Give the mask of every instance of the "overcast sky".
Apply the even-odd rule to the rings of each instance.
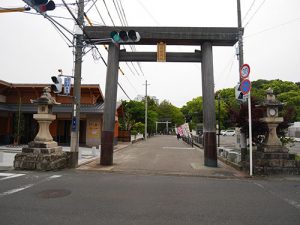
[[[297,67],[300,63],[300,0],[241,0],[243,24],[245,28],[244,39],[244,61],[250,65],[251,69],[250,80],[262,79],[279,79],[287,81],[299,82],[299,71]],[[65,75],[73,75],[73,49],[68,42],[54,27],[47,19],[31,10],[31,13],[0,13],[0,20],[0,50],[0,79],[11,83],[51,83],[50,77],[58,74],[57,70],[62,69]],[[237,27],[237,11],[236,0],[147,0],[115,0],[116,4],[122,2],[129,26],[175,26],[198,27]],[[133,100],[138,94],[145,95],[145,80],[149,81],[148,94],[156,97],[161,101],[165,99],[179,107],[194,98],[202,95],[201,70],[201,64],[191,63],[140,63],[142,73],[137,63],[119,64],[126,75],[119,75],[119,83]],[[215,90],[234,87],[239,79],[237,59],[235,55],[237,47],[213,47]],[[101,60],[95,60],[91,50],[83,58],[82,84],[99,84],[105,94],[106,67]],[[95,25],[103,25],[103,20],[107,26],[113,25],[102,0],[98,0],[95,7],[90,8],[93,2],[86,0],[85,11]],[[64,17],[54,19],[73,32],[74,28],[74,22],[60,0],[54,0],[58,7],[47,15]],[[105,0],[110,13],[115,25],[121,25],[112,0]],[[21,7],[26,4],[20,0],[0,0],[0,7]],[[200,50],[200,46],[188,47],[181,46],[175,47],[167,46],[167,51],[189,51]],[[148,50],[156,51],[156,47],[142,46],[136,46],[137,51]],[[129,100],[119,88],[118,93],[118,99]],[[107,60],[107,54],[103,46],[98,46],[104,59]],[[70,5],[71,10],[76,14],[74,5]],[[69,3],[74,3],[76,0],[65,0]],[[70,34],[65,34],[71,39]],[[87,47],[85,51],[91,49]]]

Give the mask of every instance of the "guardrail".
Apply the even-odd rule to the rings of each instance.
[[[191,137],[184,137],[183,135],[182,140],[193,147],[193,145],[195,145],[201,148],[203,147],[203,136],[197,135],[191,135]]]

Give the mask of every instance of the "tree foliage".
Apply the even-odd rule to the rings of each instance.
[[[180,109],[173,105],[169,102],[167,100],[163,100],[159,105],[157,109],[158,117],[159,122],[170,122],[172,123],[167,126],[171,127],[178,126],[184,123],[185,121],[185,119],[183,114],[180,110]],[[161,125],[160,124],[159,129],[160,132],[162,128],[164,131],[165,126],[166,125]]]
[[[277,79],[269,81],[265,80],[258,80],[252,82],[251,96],[251,108],[252,120],[253,142],[258,142],[259,135],[265,135],[268,131],[267,124],[266,124],[260,120],[264,115],[266,109],[261,107],[257,107],[266,97],[266,90],[271,87],[278,100],[285,104],[284,105],[279,115],[284,118],[284,122],[280,123],[277,129],[277,134],[282,137],[286,135],[284,131],[289,127],[289,124],[300,119],[300,90],[299,86],[295,83],[287,81],[282,81]],[[231,116],[231,121],[237,124],[235,125],[241,128],[243,133],[244,133],[248,136],[249,125],[248,120],[248,108],[246,102],[240,106],[240,109],[229,108],[229,113]]]
[[[255,142],[258,135],[267,133],[267,125],[260,121],[264,114],[264,109],[257,107],[266,97],[266,91],[268,88],[272,88],[277,99],[285,104],[280,112],[280,116],[284,117],[284,122],[278,126],[278,134],[284,135],[283,130],[287,128],[290,123],[296,121],[300,121],[300,82],[295,83],[288,81],[277,80],[262,80],[252,81],[251,97],[252,109],[252,122],[253,138]],[[203,100],[201,96],[190,100],[180,109],[165,100],[158,105],[154,99],[148,97],[147,101],[148,103],[148,133],[154,133],[156,128],[156,122],[167,121],[171,122],[170,127],[183,124],[185,121],[189,122],[191,128],[195,129],[197,124],[203,124]],[[241,105],[235,98],[235,92],[234,88],[228,88],[217,91],[215,96],[216,116],[217,121],[220,113],[221,130],[237,126],[241,127],[244,133],[248,134],[248,111],[247,104],[245,103]],[[141,127],[145,120],[145,105],[143,100],[142,102],[134,101],[123,101],[124,115],[120,120],[122,129],[130,130],[134,127]],[[166,125],[162,125],[158,128],[163,130]]]
[[[142,130],[142,124],[144,127],[145,118],[145,102],[143,101],[136,101],[132,100],[130,101],[122,101],[123,113],[123,115],[119,118],[120,124],[120,129],[123,130],[132,131],[133,133],[137,132],[142,133],[144,132],[144,128]],[[148,133],[153,133],[155,130],[155,122],[157,121],[158,115],[156,111],[154,110],[157,110],[157,106],[156,102],[152,99],[148,97],[148,102],[147,119],[148,117],[147,124],[147,129]]]

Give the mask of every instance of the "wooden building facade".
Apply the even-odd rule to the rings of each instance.
[[[37,106],[31,103],[30,99],[36,99],[41,96],[43,88],[51,84],[24,84],[10,83],[0,80],[0,144],[2,145],[13,144],[16,140],[17,135],[19,130],[19,144],[26,144],[34,139],[38,131],[38,124],[33,118],[33,114],[37,113]],[[97,146],[101,144],[101,138],[103,119],[104,101],[104,97],[99,85],[95,84],[81,84],[81,104],[79,142],[81,146]],[[70,141],[72,110],[73,98],[59,95],[51,93],[57,102],[62,104],[53,106],[53,112],[56,116],[56,120],[50,125],[50,132],[55,140],[61,145],[69,145]],[[121,110],[121,104],[117,103],[117,112],[115,116],[115,130],[114,134],[116,142],[118,138],[118,115],[122,115]],[[71,97],[73,94],[73,86],[71,89]]]

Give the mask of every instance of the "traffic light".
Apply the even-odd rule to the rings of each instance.
[[[55,93],[60,93],[62,90],[62,80],[60,76],[52,76],[51,78],[54,84],[51,85],[51,90]]]
[[[238,83],[235,87],[235,96],[237,100],[241,101],[245,101],[244,98],[244,96],[240,89],[240,83]]]
[[[31,7],[35,9],[37,12],[41,13],[45,13],[46,11],[50,11],[55,9],[55,5],[54,1],[50,0],[51,1],[45,0],[22,0],[26,3]]]
[[[137,42],[139,41],[141,37],[140,37],[139,33],[133,30],[128,30],[130,31],[121,30],[123,31],[112,31],[110,35],[111,39],[112,37],[113,42],[118,43],[132,43]]]

